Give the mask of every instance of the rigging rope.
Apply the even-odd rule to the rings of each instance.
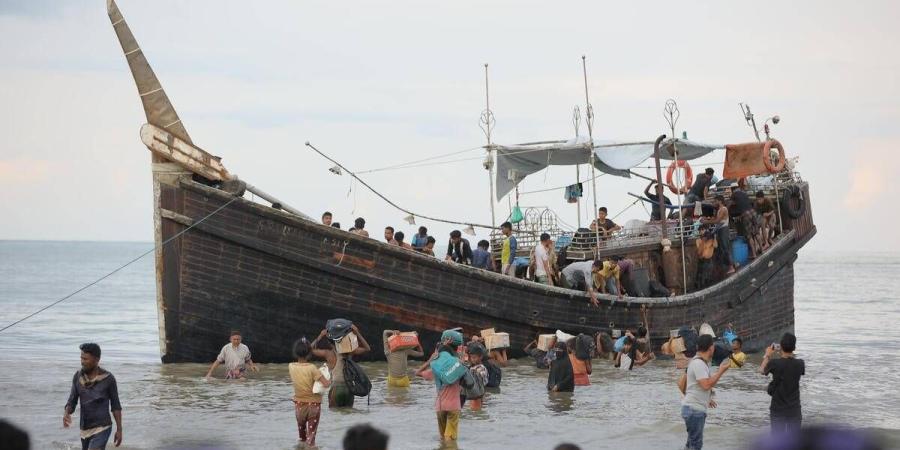
[[[381,171],[406,168],[411,165],[439,159],[464,153],[475,150],[479,150],[483,147],[479,146],[462,150],[439,155],[435,156],[393,165],[357,172],[358,174],[362,174]],[[468,159],[457,160],[459,161],[470,160]],[[473,159],[482,159],[480,157]]]
[[[1,333],[14,326],[37,315],[38,314],[66,300],[95,285],[125,268],[149,254],[164,246],[214,215],[218,213],[240,197],[235,197],[230,200],[206,216],[202,218],[175,235],[167,239],[163,242],[129,261],[103,276],[69,294],[54,302],[49,304],[30,314],[3,327],[0,331]]]
[[[322,152],[309,142],[304,144],[323,157],[340,168],[387,203],[400,211],[410,215],[437,222],[446,223],[456,225],[465,225],[488,229],[496,229],[492,226],[470,222],[465,222],[453,221],[446,219],[432,217],[415,213],[398,205],[392,201],[368,184],[354,173],[338,162]]]

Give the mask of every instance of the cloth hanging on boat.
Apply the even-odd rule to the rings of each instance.
[[[577,203],[579,198],[583,197],[583,184],[581,182],[567,186],[565,189],[564,197],[568,203]]]
[[[638,165],[653,155],[655,143],[651,141],[626,143],[619,143],[607,140],[593,140],[593,150],[588,136],[579,136],[568,140],[548,141],[516,145],[496,145],[497,159],[495,177],[496,199],[500,200],[529,175],[537,172],[551,165],[572,165],[589,163],[591,159],[591,149],[594,153],[593,166],[601,172],[624,177],[630,177],[629,170]],[[709,145],[683,139],[667,139],[661,143],[660,158],[667,160],[674,160],[674,150],[677,150],[679,160],[690,160],[703,156],[716,149],[724,148],[722,145]]]
[[[509,220],[512,223],[518,223],[524,220],[524,215],[521,210],[521,209],[518,205],[514,207],[513,208]]]

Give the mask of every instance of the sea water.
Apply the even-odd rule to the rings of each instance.
[[[94,286],[0,334],[0,416],[29,430],[34,449],[80,448],[77,428],[63,429],[62,415],[74,372],[79,368],[79,343],[93,341],[103,348],[102,365],[116,376],[123,408],[125,449],[186,448],[295,449],[297,431],[286,364],[261,365],[261,372],[244,382],[204,381],[207,364],[160,364],[154,271],[152,254]],[[796,263],[795,303],[798,356],[807,362],[801,390],[805,423],[835,423],[871,429],[900,446],[900,394],[896,388],[900,371],[900,303],[900,256],[883,253],[819,253],[802,251]],[[584,448],[674,449],[684,445],[685,435],[676,383],[677,375],[671,361],[658,360],[628,373],[613,368],[610,362],[595,360],[591,387],[579,387],[574,394],[548,395],[545,389],[547,372],[535,368],[530,360],[512,361],[504,371],[501,392],[487,396],[482,412],[463,411],[458,447],[462,449],[551,449],[563,440],[580,444]],[[42,242],[0,241],[0,327],[19,319],[89,283],[152,247],[148,243]],[[343,431],[354,423],[369,422],[389,432],[391,449],[439,449],[434,408],[435,389],[431,383],[415,379],[409,389],[387,389],[385,363],[365,363],[373,384],[371,399],[357,399],[354,409],[342,411],[323,410],[317,442],[321,449],[339,449]],[[728,371],[716,389],[719,408],[709,412],[704,446],[715,449],[741,448],[752,437],[767,430],[769,397],[766,393],[767,378],[756,373],[761,355],[751,355],[745,368]],[[313,337],[319,330],[283,330]],[[209,348],[210,363],[220,349]]]

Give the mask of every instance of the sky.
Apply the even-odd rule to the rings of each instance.
[[[477,123],[485,106],[484,63],[490,63],[490,102],[496,118],[494,141],[503,144],[573,138],[572,107],[586,108],[580,56],[585,55],[596,139],[650,140],[669,130],[662,113],[666,99],[676,99],[681,113],[675,133],[716,145],[754,140],[740,113],[739,102],[750,104],[760,121],[777,114],[782,119],[772,133],[784,144],[788,157],[799,157],[797,169],[809,183],[818,232],[809,249],[900,251],[900,234],[889,231],[898,219],[896,178],[900,173],[900,32],[900,3],[890,1],[698,2],[538,2],[534,1],[452,2],[150,1],[122,0],[117,3],[196,145],[222,157],[229,171],[314,217],[330,210],[345,228],[361,215],[375,237],[387,224],[412,234],[401,213],[346,177],[328,172],[332,164],[303,146],[307,140],[352,170],[362,171],[455,152],[447,164],[368,173],[361,176],[393,201],[419,214],[477,223],[491,223],[487,173],[482,167],[484,136]],[[150,152],[141,144],[138,132],[145,119],[133,81],[106,13],[105,0],[3,0],[0,4],[0,206],[0,239],[69,240],[153,240]],[[607,206],[618,223],[649,216],[627,193],[643,191],[642,180],[604,176],[597,179],[598,204]],[[576,224],[579,214],[558,189],[519,197],[520,205],[552,208],[566,224]],[[525,179],[521,192],[563,186],[575,181],[574,167],[555,167]],[[697,171],[709,165],[720,171],[723,151],[691,163]],[[418,219],[434,236],[446,236],[453,226]],[[509,198],[496,203],[498,224],[509,214]]]

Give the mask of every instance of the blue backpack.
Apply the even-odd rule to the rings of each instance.
[[[440,352],[439,357],[430,363],[434,377],[441,383],[447,385],[457,383],[466,373],[468,369],[458,358],[447,352]]]

